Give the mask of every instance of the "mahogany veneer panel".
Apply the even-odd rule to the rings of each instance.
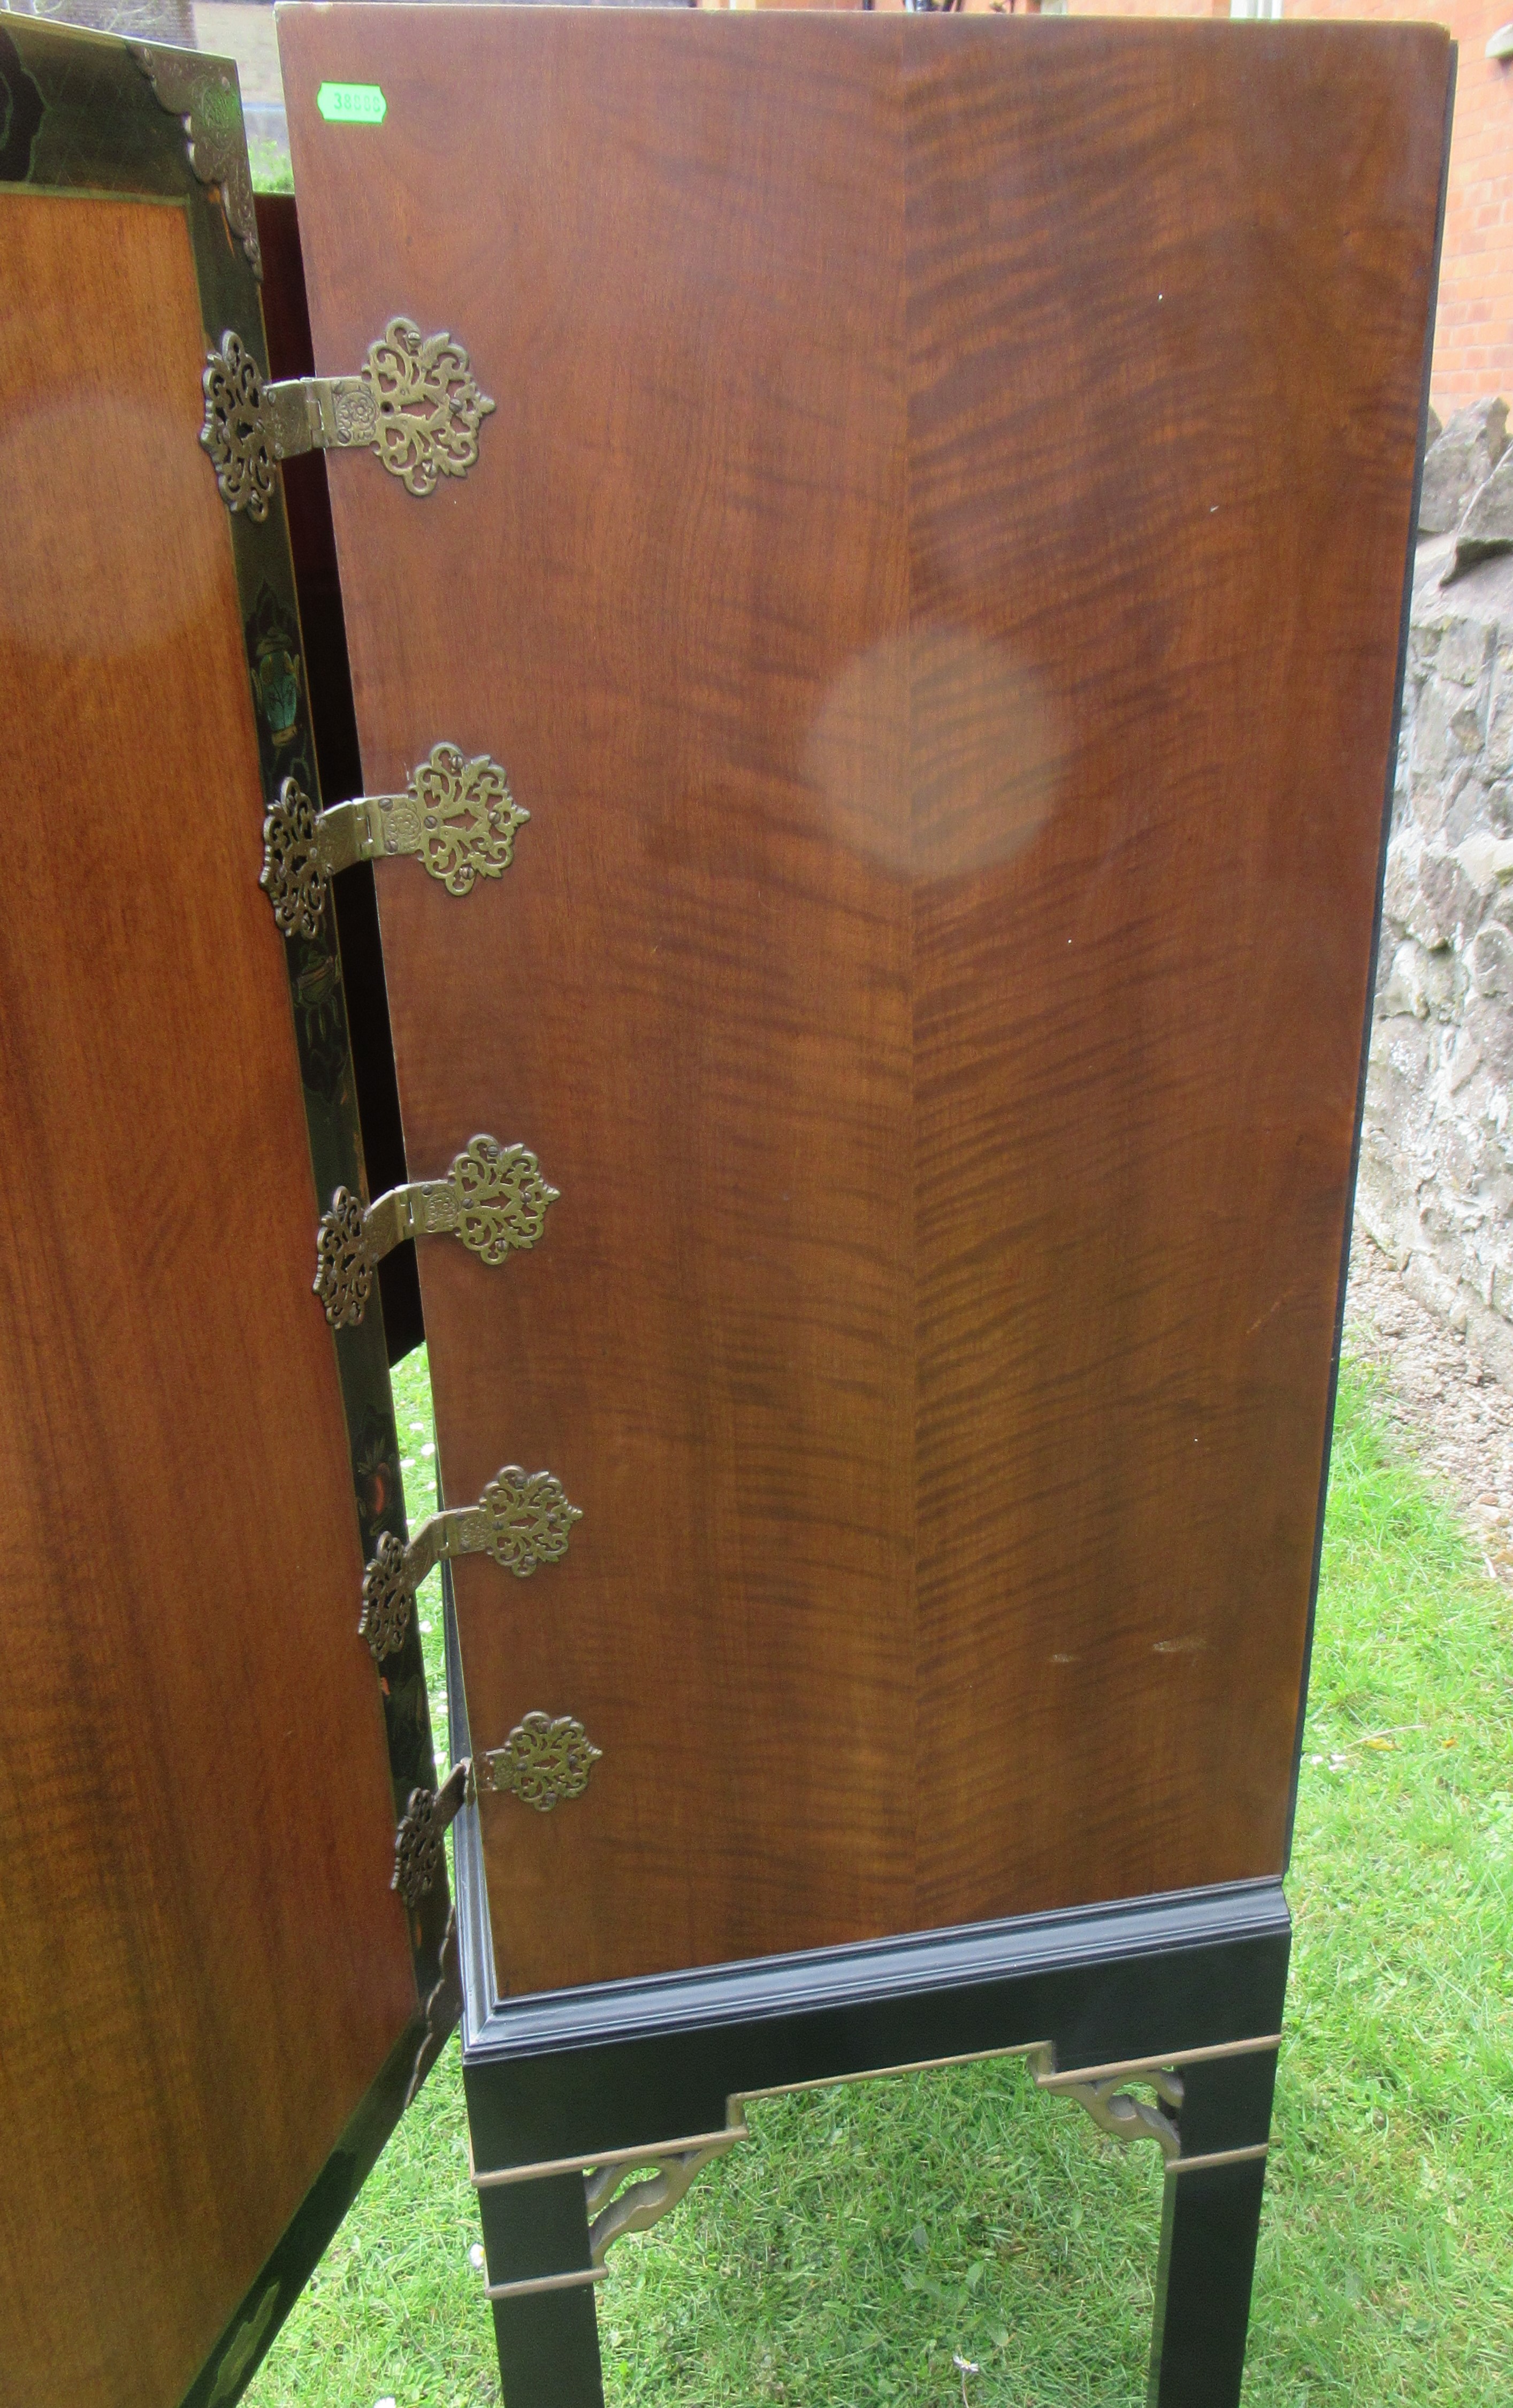
[[[605,1754],[585,1797],[545,1819],[485,1797],[485,1849],[502,1981],[525,1989],[1277,1871],[1284,1852],[1350,1175],[1443,155],[1449,48],[1434,30],[414,10],[394,5],[280,16],[318,365],[349,371],[393,310],[460,336],[496,406],[469,480],[419,504],[362,456],[333,462],[333,492],[366,781],[383,790],[442,737],[505,759],[530,818],[507,878],[455,903],[406,863],[378,874],[410,1175],[435,1175],[477,1129],[532,1144],[562,1195],[537,1250],[492,1274],[449,1243],[421,1250],[446,1500],[469,1502],[502,1462],[550,1466],[584,1512],[565,1561],[521,1584],[472,1561],[456,1580],[473,1742],[488,1749],[530,1708],[578,1714]],[[382,129],[325,127],[316,86],[362,75],[388,95]]]
[[[7,564],[0,614],[5,843],[0,873],[0,1526],[7,1660],[0,1704],[5,1943],[0,1955],[0,2229],[7,2396],[32,2408],[157,2408],[182,2396],[416,2009],[406,1918],[389,1888],[394,1817],[377,1684],[354,1628],[362,1565],[331,1337],[309,1294],[315,1202],[280,938],[259,889],[261,787],[227,520],[198,443],[204,338],[183,208],[8,191],[0,201],[0,394]]]

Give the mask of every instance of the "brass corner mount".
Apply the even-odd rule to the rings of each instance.
[[[150,82],[161,108],[181,120],[188,165],[213,202],[218,198],[228,227],[238,239],[254,276],[261,282],[263,271],[254,197],[236,71],[221,61],[158,44],[134,42],[127,45],[132,59]]]

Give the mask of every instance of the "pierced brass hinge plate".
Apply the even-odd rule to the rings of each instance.
[[[507,1466],[490,1482],[477,1506],[445,1511],[421,1523],[407,1545],[386,1532],[364,1573],[359,1630],[379,1663],[403,1644],[414,1609],[416,1589],[439,1561],[471,1554],[486,1554],[519,1579],[529,1577],[542,1565],[559,1561],[566,1554],[573,1526],[583,1514],[567,1498],[562,1484],[550,1470],[528,1473],[518,1466]]]
[[[471,371],[467,351],[444,332],[423,337],[414,322],[396,315],[369,348],[366,360],[356,375],[265,382],[254,358],[234,331],[223,332],[220,349],[208,353],[202,380],[206,419],[199,437],[214,466],[219,490],[228,509],[260,522],[266,518],[278,463],[315,449],[366,448],[413,494],[424,498],[445,479],[462,479],[478,459],[478,425],[496,404],[481,392]]]
[[[456,745],[440,741],[410,775],[404,793],[355,798],[319,812],[294,780],[286,777],[264,821],[264,865],[260,879],[282,934],[313,939],[324,911],[330,877],[360,861],[400,856],[417,856],[425,871],[455,896],[469,894],[478,878],[498,878],[512,863],[515,834],[531,814],[513,801],[505,769],[488,755],[467,758]]]
[[[475,1760],[478,1787],[510,1795],[538,1813],[551,1812],[559,1803],[579,1797],[587,1787],[592,1769],[604,1753],[590,1742],[581,1723],[572,1716],[552,1717],[538,1711],[528,1713],[511,1733],[506,1744]]]
[[[413,1914],[435,1885],[445,1867],[444,1834],[468,1796],[471,1780],[471,1763],[465,1758],[456,1765],[439,1792],[418,1787],[410,1792],[407,1811],[395,1832],[394,1867],[391,1885]]]
[[[521,1143],[503,1147],[490,1135],[476,1136],[441,1180],[414,1182],[388,1191],[365,1210],[346,1187],[337,1187],[318,1228],[315,1291],[334,1329],[362,1323],[380,1259],[409,1239],[450,1233],[490,1268],[502,1266],[514,1252],[533,1249],[543,1233],[546,1212],[561,1193],[542,1177],[537,1156]]]

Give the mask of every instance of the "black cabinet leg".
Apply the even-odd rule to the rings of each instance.
[[[493,2298],[495,2333],[505,2408],[604,2408],[594,2286],[589,2283],[560,2285],[562,2275],[587,2274],[591,2265],[585,2186],[581,2173],[572,2172],[478,2190],[490,2288],[545,2281],[558,2286]]]
[[[1166,2172],[1148,2408],[1238,2408],[1265,2173],[1265,2147],[1276,2059],[1269,2051],[1186,2069],[1181,2115],[1182,2157]],[[1222,2161],[1204,2164],[1206,2155]]]
[[[1254,2159],[1166,2177],[1148,2408],[1238,2408],[1264,2177],[1264,2159]]]

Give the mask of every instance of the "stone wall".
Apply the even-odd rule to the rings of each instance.
[[[1419,543],[1357,1207],[1359,1221],[1403,1271],[1411,1292],[1469,1339],[1497,1379],[1513,1385],[1513,550],[1463,541],[1478,496],[1467,493],[1449,532],[1426,534]],[[1501,405],[1484,405],[1479,415],[1492,435],[1493,464],[1503,451]],[[1434,452],[1426,465],[1426,518],[1446,519],[1443,500],[1432,507]]]

